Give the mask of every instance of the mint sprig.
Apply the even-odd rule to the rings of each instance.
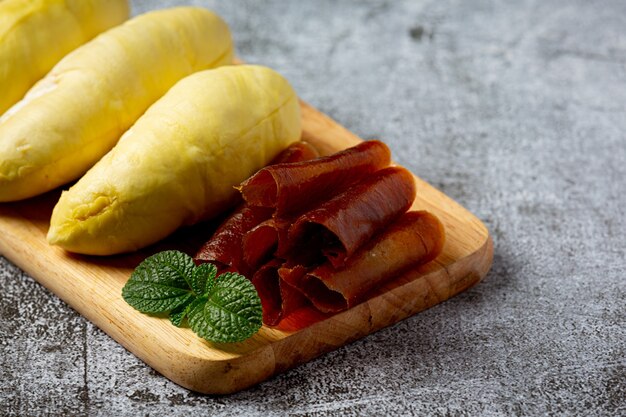
[[[254,286],[242,275],[235,273],[224,273],[217,279],[207,292],[207,298],[206,302],[195,306],[189,313],[188,319],[191,329],[204,339],[226,342],[232,342],[246,339],[258,331],[262,323],[262,312],[260,300]],[[250,301],[258,299],[258,303]]]
[[[258,331],[262,324],[262,309],[260,299],[256,290],[249,280],[237,273],[224,273],[217,277],[217,268],[211,264],[203,264],[196,267],[191,257],[179,251],[165,251],[146,258],[135,270],[121,292],[126,302],[139,311],[145,313],[168,313],[171,323],[180,327],[186,317],[192,330],[201,337],[209,341],[225,343],[242,341],[250,337]]]

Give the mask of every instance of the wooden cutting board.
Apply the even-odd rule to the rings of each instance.
[[[233,344],[219,344],[208,342],[198,337],[188,328],[175,328],[167,319],[140,314],[121,298],[121,290],[133,269],[146,257],[160,250],[176,248],[192,254],[211,233],[212,225],[202,224],[181,231],[162,243],[130,255],[107,257],[94,257],[73,255],[48,245],[45,240],[51,211],[59,196],[59,190],[24,202],[0,204],[0,253],[21,268],[149,365],[166,377],[186,388],[204,393],[230,393],[246,388],[267,378],[392,324],[443,301],[478,283],[491,267],[493,252],[492,241],[485,226],[467,210],[416,176],[418,194],[413,208],[429,210],[441,219],[446,229],[447,239],[443,252],[436,260],[425,266],[406,273],[377,291],[368,301],[333,316],[324,316],[302,309],[282,322],[279,328],[263,327],[255,336],[245,342]],[[303,139],[312,143],[325,155],[356,144],[361,140],[343,127],[303,102]]]

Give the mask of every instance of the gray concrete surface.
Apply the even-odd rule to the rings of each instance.
[[[301,96],[365,138],[381,138],[389,144],[398,160],[478,215],[493,232],[495,248],[494,268],[482,284],[447,302],[246,391],[226,397],[203,396],[186,391],[157,374],[5,259],[0,260],[0,415],[217,415],[221,416],[440,415],[554,415],[609,416],[626,415],[626,222],[626,4],[623,0],[411,1],[247,1],[193,1],[218,11],[232,26],[240,55],[248,61],[272,66],[290,79]],[[133,1],[135,12],[185,1]]]

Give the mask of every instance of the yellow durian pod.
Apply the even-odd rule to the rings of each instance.
[[[65,55],[107,29],[120,24],[128,18],[129,10],[127,0],[2,0],[0,4],[0,115],[22,98],[29,88],[40,79]]]
[[[118,144],[61,197],[53,211],[48,236],[49,243],[58,245],[70,251],[86,254],[106,255],[136,250],[162,239],[182,225],[189,225],[214,216],[231,206],[238,193],[234,187],[271,161],[280,151],[301,137],[300,109],[297,96],[286,80],[274,71],[266,67],[241,65],[225,67],[196,73],[182,80],[157,102],[123,135]]]
[[[0,201],[12,201],[27,198],[47,191],[78,178],[114,146],[120,137],[146,110],[179,80],[196,71],[232,63],[233,47],[229,29],[223,20],[205,8],[183,7],[146,13],[104,33],[72,52],[63,59],[16,104],[0,118]]]

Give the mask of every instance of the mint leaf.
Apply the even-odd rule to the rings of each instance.
[[[186,317],[192,330],[205,339],[216,342],[237,342],[245,340],[258,331],[262,324],[262,309],[260,299],[252,283],[242,275],[229,272],[216,277],[217,269],[213,264],[207,263],[196,267],[191,257],[179,251],[164,251],[147,258],[134,270],[122,291],[123,298],[136,309],[145,313],[169,313],[170,322],[179,328]]]
[[[190,299],[187,303],[178,307],[170,312],[170,322],[177,327],[181,327],[183,321],[190,311],[198,305],[206,303],[207,300],[206,297],[199,297],[194,299]]]
[[[244,341],[258,331],[262,324],[262,309],[260,299],[252,283],[242,275],[235,273],[224,273],[215,280],[207,295],[206,303],[195,306],[188,314],[188,322],[193,331],[206,340],[223,343]]]
[[[182,252],[174,251],[165,251],[146,258],[134,271],[122,291],[122,295],[126,302],[138,310],[145,313],[162,313],[170,311],[187,303],[194,298],[194,294],[190,291],[187,281],[193,274],[195,267],[192,258]]]
[[[130,280],[133,281],[150,282],[172,286],[180,288],[186,288],[187,279],[192,276],[195,265],[191,257],[181,252],[173,250],[160,252],[145,259],[135,270],[132,274]]]
[[[204,295],[208,294],[215,281],[217,273],[217,268],[214,264],[210,263],[204,263],[197,267],[193,272],[191,281],[190,285],[194,292],[198,295]]]
[[[122,295],[126,302],[139,311],[145,313],[165,313],[185,304],[195,297],[190,291],[183,288],[179,288],[147,282],[133,282],[129,281],[123,289]]]

